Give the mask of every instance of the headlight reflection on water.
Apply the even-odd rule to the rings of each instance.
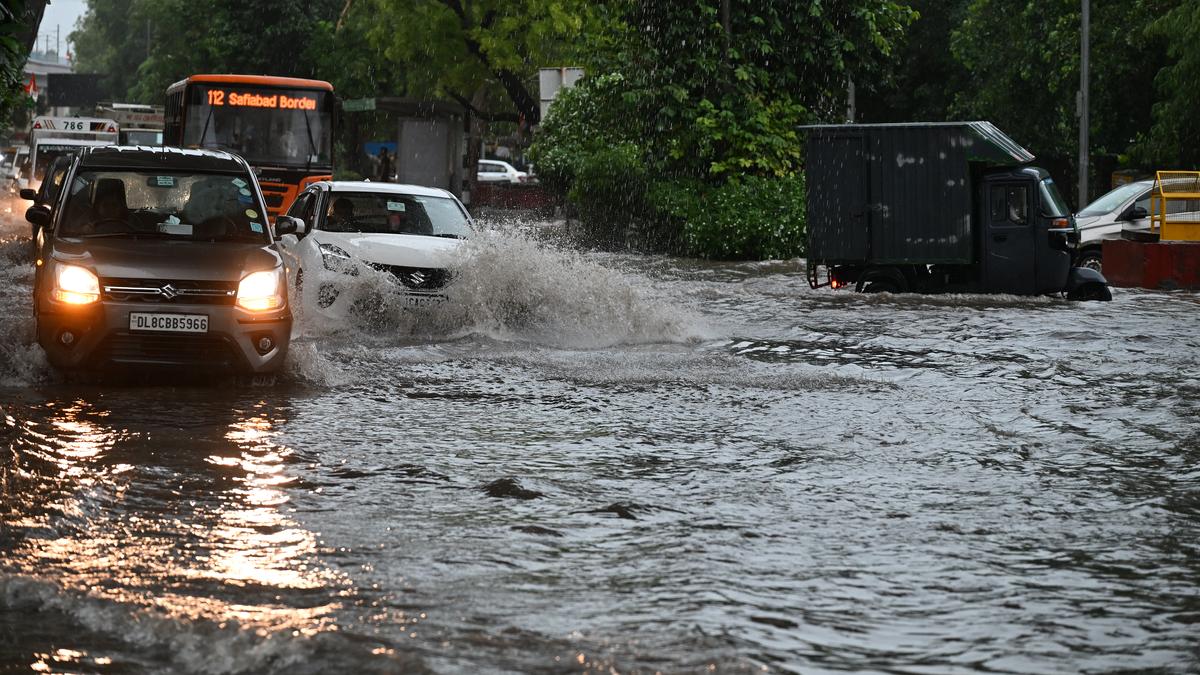
[[[276,443],[276,416],[265,402],[231,412],[227,399],[220,411],[202,401],[173,404],[191,411],[176,417],[188,427],[162,425],[163,415],[145,415],[141,418],[110,411],[135,409],[126,400],[119,404],[102,397],[96,402],[78,400],[62,406],[48,405],[15,422],[19,436],[14,446],[16,482],[0,495],[6,502],[0,521],[21,534],[0,550],[0,571],[51,580],[63,593],[114,602],[140,616],[138,608],[154,607],[172,621],[209,620],[222,627],[231,624],[261,632],[303,635],[333,629],[333,615],[349,582],[320,563],[317,534],[300,526],[287,515],[293,451]],[[299,607],[288,601],[299,596]]]

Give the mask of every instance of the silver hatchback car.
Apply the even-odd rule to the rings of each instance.
[[[259,187],[251,168],[238,156],[219,151],[140,147],[106,147],[85,150],[71,167],[55,205],[31,208],[26,217],[39,227],[34,294],[38,339],[52,365],[63,371],[161,368],[248,375],[272,373],[283,367],[292,325],[283,260],[276,250],[275,237],[287,232],[273,232]]]

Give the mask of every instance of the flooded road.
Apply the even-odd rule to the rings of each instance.
[[[450,307],[388,313],[365,325],[326,325],[315,316],[300,317],[288,372],[272,387],[70,386],[57,382],[33,340],[28,295],[32,272],[21,223],[0,228],[0,670],[235,673],[410,672],[1082,672],[1116,671],[1195,672],[1200,659],[1200,295],[1114,290],[1114,302],[1078,304],[1050,298],[862,296],[809,289],[799,262],[728,264],[645,256],[575,253],[516,234],[481,238],[452,290]]]

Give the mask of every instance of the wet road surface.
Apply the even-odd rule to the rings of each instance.
[[[475,241],[446,307],[382,313],[360,323],[328,323],[302,308],[288,371],[271,387],[62,385],[33,342],[28,294],[32,271],[20,224],[0,225],[0,669],[119,673],[521,672],[1195,672],[1200,663],[1200,295],[1116,290],[1113,303],[1078,304],[1050,298],[860,296],[808,288],[799,262],[727,264],[647,256],[579,253],[512,232]]]

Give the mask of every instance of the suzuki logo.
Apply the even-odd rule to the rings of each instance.
[[[426,280],[424,273],[420,272],[414,272],[410,274],[410,280],[412,285],[417,286],[423,284]]]
[[[160,288],[159,293],[167,299],[174,299],[178,294],[177,290],[170,284],[168,284]]]

